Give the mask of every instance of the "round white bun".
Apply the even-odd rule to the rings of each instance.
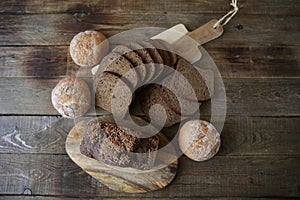
[[[87,30],[88,31],[81,32],[74,36],[70,44],[70,54],[74,62],[78,65],[84,67],[92,67],[98,64],[101,60],[107,53],[109,49],[109,44],[105,36],[100,32]]]

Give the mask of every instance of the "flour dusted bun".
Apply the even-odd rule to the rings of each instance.
[[[70,54],[74,62],[78,65],[84,67],[91,67],[97,65],[101,60],[107,53],[109,49],[109,44],[105,36],[101,33],[96,31],[92,31],[86,30],[88,31],[77,33],[79,34],[75,35],[70,44]]]
[[[206,121],[200,120],[192,120],[185,123],[180,130],[179,137],[179,145],[183,153],[188,157],[193,160],[198,161],[202,161],[207,160],[211,158],[218,152],[220,145],[221,141],[219,132],[216,129],[212,124]]]
[[[82,115],[87,112],[90,107],[91,101],[91,95],[90,90],[86,82],[78,78],[72,77],[68,77],[61,80],[52,91],[52,95],[51,97],[52,103],[54,107],[63,117],[70,118],[74,118]]]

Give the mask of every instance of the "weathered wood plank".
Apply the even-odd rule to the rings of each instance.
[[[212,19],[218,17],[214,14],[185,14],[179,13],[163,14],[152,14],[146,13],[142,15],[133,13],[121,14],[117,13],[113,14],[90,14],[82,13],[80,14],[65,14],[25,15],[0,15],[1,26],[0,33],[0,45],[68,45],[73,36],[78,32],[89,29],[100,30],[109,37],[113,35],[129,29],[145,27],[163,27],[168,28],[176,24],[181,23],[185,24],[190,30],[192,30]],[[298,16],[292,16],[246,15],[237,15],[226,28],[224,35],[217,41],[225,45],[248,45],[253,44],[268,46],[268,45],[283,46],[295,46],[299,45],[300,41],[295,38],[299,38],[299,34],[300,29]],[[251,20],[254,16],[256,20]],[[240,24],[240,26],[235,25]]]
[[[74,120],[69,119],[65,119],[61,120],[60,118],[52,116],[0,116],[0,153],[35,153],[58,154],[66,154],[64,146],[67,134],[75,124]]]
[[[125,194],[112,191],[104,187],[86,174],[70,160],[67,156],[60,155],[0,154],[1,162],[1,181],[0,190],[2,194],[22,194],[25,188],[31,189],[33,195],[60,195],[74,197],[93,197],[97,196],[104,197],[134,197],[138,198],[145,197],[186,197],[202,197],[214,196],[225,197],[232,196],[239,197],[243,196],[254,197],[299,197],[300,169],[299,157],[215,157],[209,161],[200,163],[191,161],[185,157],[180,158],[180,165],[178,174],[174,181],[166,188],[158,191],[141,194]]]
[[[58,195],[63,194],[68,194],[70,195],[77,190],[79,193],[73,196],[84,195],[89,195],[94,196],[97,189],[95,184],[90,183],[90,177],[85,174],[65,155],[48,155],[44,156],[27,154],[0,154],[1,166],[1,181],[0,190],[2,194],[23,194],[24,190],[27,189],[31,190],[33,195],[38,194],[50,195],[54,194]]]
[[[300,108],[300,97],[299,99],[300,91],[299,85],[300,83],[300,79],[230,79],[225,78],[224,82],[227,95],[227,111],[228,115],[261,116],[299,116]],[[18,114],[41,115],[59,115],[53,107],[50,100],[52,88],[58,83],[59,79],[45,79],[23,78],[0,78],[0,113],[8,115]],[[209,106],[204,106],[203,113],[209,113]]]
[[[63,5],[60,1],[54,0],[47,0],[42,3],[38,0],[16,1],[2,0],[0,4],[2,14],[3,13],[48,13],[71,12],[84,12],[117,13],[125,13],[129,12],[142,13],[146,10],[150,13],[158,13],[165,12],[172,13],[176,12],[197,14],[198,13],[224,13],[230,9],[229,4],[224,3],[222,0],[209,1],[197,0],[192,1],[182,0],[168,0],[162,1],[158,0],[146,1],[133,0],[125,1],[113,1],[105,0],[101,1],[93,0],[88,1],[76,0],[69,2],[64,2]],[[298,1],[288,0],[277,0],[271,1],[267,0],[253,1],[240,0],[239,5],[242,13],[252,14],[293,15],[298,15],[299,13],[300,5]]]
[[[237,77],[241,78],[258,77],[300,77],[300,49],[297,47],[286,47],[273,45],[269,46],[254,46],[250,44],[247,46],[241,46],[237,45],[229,46],[224,45],[224,46],[217,41],[204,45],[206,50],[210,55],[215,62],[219,69],[219,70],[223,77]]]
[[[294,116],[298,116],[300,109],[300,100],[299,93],[300,95],[299,79],[224,79],[224,83],[226,91],[227,99],[227,110],[229,115],[254,116],[281,116],[285,115]]]
[[[51,103],[51,91],[58,82],[58,79],[29,79],[1,78],[0,83],[0,95],[1,93],[0,100],[1,110],[4,109],[0,113],[3,114],[29,114],[29,115],[33,114],[42,115],[53,114],[57,114],[54,109]],[[46,110],[51,111],[47,112]]]
[[[225,46],[216,42],[205,45],[205,48],[214,60],[217,65],[222,76],[228,78],[237,77],[241,78],[258,77],[300,77],[300,49],[295,47],[289,47],[271,46],[267,47],[255,46]],[[74,71],[78,68],[72,60],[69,54],[69,46],[41,46],[37,47],[0,47],[0,77],[25,77],[29,76],[42,77],[54,77],[67,75],[67,70]]]
[[[72,62],[67,62],[72,60],[70,59],[68,51],[68,47],[53,46],[49,47],[0,47],[0,76],[5,77],[21,77],[28,76],[43,77],[64,76],[67,71],[67,67],[70,66],[70,67],[76,65]]]
[[[19,195],[8,196],[2,195],[4,196],[0,196],[0,200],[20,200],[18,199],[27,200],[33,200],[31,199],[38,200],[78,200],[78,197],[74,197],[56,196],[50,196],[52,197],[46,196],[37,196],[23,195],[17,196]],[[101,200],[103,199],[108,200],[152,200],[155,198],[147,197],[110,197],[106,198],[101,198]],[[212,200],[210,199],[217,200],[251,200],[254,198],[238,197],[215,197],[211,198],[205,197],[201,197],[201,200]],[[172,200],[186,200],[186,197],[181,197],[183,198],[178,197],[180,198],[172,198]],[[199,200],[199,197],[189,197],[189,200]],[[87,199],[92,200],[97,199],[99,200],[99,197],[90,197]],[[168,200],[171,198],[159,198],[159,200]],[[261,200],[269,200],[270,198],[258,198]],[[272,198],[274,200],[282,200],[279,198]]]
[[[283,155],[300,155],[300,135],[296,130],[300,130],[300,118],[266,117],[251,117],[229,116],[226,119],[222,134],[222,146],[217,156],[240,156]],[[63,119],[51,116],[0,116],[0,153],[27,153],[50,154],[66,154],[64,145],[68,133],[74,125],[74,120]],[[176,127],[164,130],[167,135],[176,134]]]
[[[238,116],[234,117],[227,117],[225,123],[221,136],[222,142],[222,146],[220,150],[219,155],[245,155],[243,156],[252,155],[282,155],[284,154],[299,155],[300,149],[300,135],[298,131],[300,126],[300,118],[283,118],[279,117],[274,118],[266,117],[249,117]]]

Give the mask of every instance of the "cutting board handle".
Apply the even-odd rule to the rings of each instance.
[[[219,20],[215,19],[212,19],[214,20],[211,20],[207,23],[203,25],[191,32],[187,33],[187,35],[194,39],[199,45],[200,45],[204,44],[221,36],[223,32],[223,30],[222,26],[218,26],[215,28],[213,28],[214,24]]]

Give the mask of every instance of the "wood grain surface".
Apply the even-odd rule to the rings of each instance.
[[[297,117],[259,117],[237,116],[227,116],[222,135],[222,147],[217,156],[258,156],[262,155],[265,156],[269,155],[273,156],[278,155],[300,155],[300,145],[295,141],[299,141],[300,135],[296,130],[300,128],[300,119]],[[0,154],[24,153],[25,154],[66,154],[64,146],[68,133],[75,124],[74,120],[55,117],[53,116],[0,116]],[[177,131],[177,126],[164,129],[163,132],[168,136]]]
[[[0,15],[0,20],[4,25],[0,32],[3,36],[0,40],[0,46],[13,45],[68,45],[75,34],[88,29],[101,30],[105,35],[109,37],[122,31],[135,28],[148,27],[163,27],[168,28],[179,23],[185,24],[189,30],[193,30],[205,23],[216,17],[216,14],[206,13],[208,14],[183,14],[179,15],[174,13],[168,14],[145,13],[145,14],[99,13],[85,14],[87,13],[73,14],[66,14],[52,14],[42,15],[38,14],[22,15]],[[236,43],[243,45],[249,45],[250,40],[252,45],[270,45],[277,44],[279,45],[298,46],[300,41],[293,39],[297,38],[300,27],[297,26],[299,19],[297,16],[274,16],[272,17],[265,15],[255,18],[255,20],[249,20],[258,15],[241,14],[238,19],[234,18],[231,24],[248,24],[242,30],[232,25],[227,27],[223,36],[218,41],[227,46]],[[290,34],[284,34],[288,28]],[[269,23],[271,19],[273,23]],[[231,39],[234,38],[235,42]]]
[[[17,194],[21,195],[25,188],[30,188],[33,195],[47,195],[56,196],[61,195],[77,197],[92,197],[96,196],[103,197],[154,197],[152,198],[175,197],[187,198],[191,197],[224,196],[242,197],[240,196],[257,197],[263,196],[276,197],[284,196],[287,197],[297,197],[299,193],[298,187],[300,168],[298,157],[284,156],[216,156],[208,162],[199,163],[190,160],[186,157],[181,157],[179,161],[180,164],[178,173],[172,184],[162,190],[141,194],[130,194],[115,192],[109,189],[92,179],[85,173],[74,163],[70,159],[67,155],[47,155],[15,154],[11,155],[7,154],[1,154],[1,160],[2,170],[1,179],[3,183],[0,188],[3,193],[8,194]]]
[[[205,47],[207,51],[213,59],[223,77],[234,78],[269,77],[283,78],[284,77],[298,77],[300,74],[299,70],[300,54],[299,48],[295,47],[267,46],[262,47],[256,46],[234,45],[234,47],[212,42],[211,44],[207,44]],[[67,69],[74,71],[78,69],[72,60],[68,52],[68,46],[41,46],[35,47],[29,46],[25,47],[0,47],[0,77],[32,77],[58,77],[65,76]]]
[[[57,82],[68,73],[78,69],[69,56],[68,49],[69,42],[76,33],[89,29],[99,30],[109,37],[132,28],[149,27],[159,27],[168,28],[181,22],[191,31],[214,18],[219,18],[230,10],[230,1],[187,0],[134,0],[122,1],[118,0],[88,1],[76,0],[63,2],[56,0],[31,0],[21,1],[1,0],[0,5],[0,200],[19,199],[123,199],[127,200],[132,199],[247,199],[255,197],[269,199],[300,198],[300,85],[300,0],[238,0],[240,11],[224,28],[224,33],[222,37],[203,46],[215,61],[223,78],[227,96],[227,116],[221,136],[222,144],[220,151],[213,159],[205,162],[193,162],[183,155],[179,160],[179,171],[174,181],[167,187],[161,190],[144,194],[128,194],[115,192],[107,188],[79,168],[67,155],[64,147],[67,134],[74,125],[74,120],[61,119],[50,103],[50,92]],[[204,119],[209,113],[210,108],[208,104],[203,107]],[[176,127],[163,130],[168,135],[174,134]],[[115,41],[113,46],[124,41]]]

